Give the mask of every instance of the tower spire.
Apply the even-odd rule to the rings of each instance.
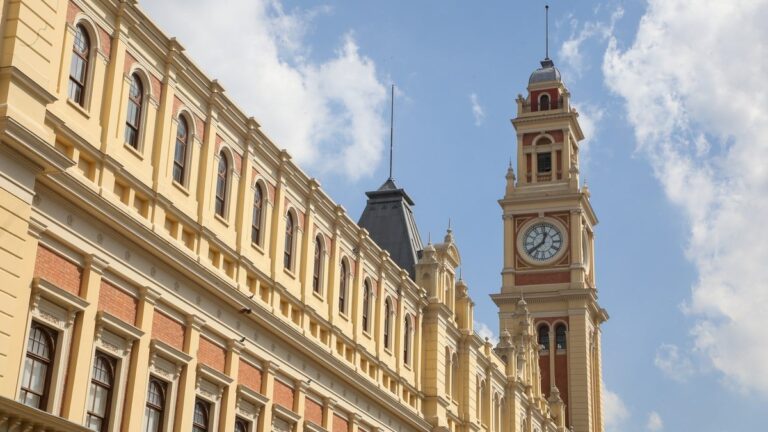
[[[391,86],[391,107],[390,130],[390,144],[389,165],[389,180],[393,180],[393,130],[394,108],[394,83]]]
[[[548,14],[549,6],[545,4],[545,60],[549,60],[548,51],[548,45],[549,47],[548,41],[549,37],[548,30]]]

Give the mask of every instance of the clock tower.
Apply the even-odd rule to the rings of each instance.
[[[609,317],[598,303],[594,271],[594,229],[597,219],[590,203],[588,187],[579,183],[579,143],[584,137],[578,121],[578,113],[570,104],[570,96],[553,61],[547,57],[530,76],[526,97],[519,95],[517,99],[517,116],[511,121],[517,133],[517,168],[509,167],[505,195],[499,202],[503,211],[504,235],[504,255],[501,292],[491,296],[499,308],[500,332],[514,325],[517,302],[524,296],[535,323],[536,334],[541,348],[539,359],[543,395],[548,398],[556,387],[566,407],[566,424],[576,432],[603,432],[602,420],[600,326]]]

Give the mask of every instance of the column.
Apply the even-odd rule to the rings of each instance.
[[[324,406],[322,424],[323,428],[328,431],[332,431],[333,425],[334,410],[337,403],[336,400],[329,398],[325,398],[324,402]]]
[[[130,363],[128,374],[132,379],[127,380],[126,394],[123,414],[124,424],[123,431],[139,431],[143,425],[144,413],[144,404],[146,397],[149,374],[150,352],[150,344],[152,337],[152,323],[155,305],[160,293],[147,286],[141,289],[136,318],[136,326],[143,332],[143,336],[135,342],[131,351]]]
[[[186,325],[187,326],[184,344],[184,352],[192,357],[190,361],[185,365],[178,382],[178,392],[176,404],[175,423],[174,432],[187,432],[192,430],[192,425],[196,390],[197,360],[197,354],[199,345],[200,331],[205,321],[194,315],[188,315]]]
[[[61,414],[62,417],[78,424],[83,423],[90,378],[95,330],[95,321],[98,308],[99,293],[102,273],[108,263],[93,255],[89,255],[86,259],[80,294],[89,304],[86,308],[76,319],[72,337],[71,354],[68,365],[67,378],[64,394],[71,396],[63,398]]]

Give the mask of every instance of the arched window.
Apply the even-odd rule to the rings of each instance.
[[[86,87],[88,84],[88,79],[90,52],[90,38],[86,29],[80,24],[75,27],[75,37],[73,45],[73,52],[70,67],[68,94],[69,99],[81,106],[85,107],[85,99]]]
[[[143,107],[143,86],[141,80],[135,72],[131,77],[126,118],[125,133],[125,142],[135,149],[139,149],[139,142],[141,122]]]
[[[481,424],[485,424],[484,411],[485,411],[484,407],[485,403],[484,401],[485,387],[485,380],[479,380],[477,385],[476,404],[476,415]]]
[[[556,349],[567,349],[566,326],[562,323],[557,325],[555,329],[556,337]]]
[[[447,346],[445,349],[445,381],[444,379],[445,392],[448,396],[452,395],[452,374],[453,370],[451,366],[452,358],[450,349]]]
[[[173,166],[173,179],[178,183],[183,185],[185,177],[187,154],[188,148],[189,132],[187,120],[182,116],[178,116],[177,132],[175,142]]]
[[[30,330],[23,375],[19,397],[19,402],[25,405],[42,410],[46,409],[52,365],[55,352],[55,332],[33,321]]]
[[[550,108],[550,98],[548,94],[543,94],[540,98],[539,105],[539,109],[542,110],[549,110]]]
[[[226,198],[228,178],[228,161],[225,153],[222,151],[220,154],[217,173],[215,203],[215,213],[224,218],[225,214]]]
[[[393,312],[392,306],[390,298],[387,298],[385,302],[384,332],[384,346],[387,350],[391,348],[390,344],[391,340],[391,328],[392,320],[391,316]]]
[[[314,260],[313,267],[313,292],[320,294],[322,289],[321,282],[322,264],[323,252],[322,237],[318,235],[315,240]]]
[[[549,336],[550,332],[549,325],[545,324],[541,324],[538,329],[538,344],[544,347],[543,350],[549,350]]]
[[[348,270],[346,260],[341,260],[340,270],[339,289],[338,302],[339,312],[343,314],[346,313],[346,302],[348,283]]]
[[[87,405],[87,411],[86,426],[90,429],[97,432],[106,431],[108,428],[112,391],[114,383],[114,378],[115,360],[100,353],[97,353],[93,365],[92,377]]]
[[[411,365],[411,338],[412,324],[410,315],[406,315],[404,322],[404,336],[403,357],[404,364]]]
[[[285,220],[285,227],[284,260],[284,269],[292,269],[293,261],[293,254],[294,232],[294,220],[292,212],[287,212]]]
[[[362,323],[363,331],[368,332],[370,331],[370,317],[371,295],[372,295],[370,282],[367,278],[364,283],[363,294],[362,317]]]
[[[151,376],[149,384],[146,404],[145,409],[145,423],[144,432],[159,432],[162,430],[165,407],[166,383]]]
[[[200,399],[196,399],[194,408],[193,425],[193,432],[207,432],[209,429],[209,418],[210,404]]]
[[[259,245],[261,244],[261,224],[263,205],[263,195],[261,185],[257,184],[255,189],[252,216],[252,226],[251,235],[252,243]]]
[[[501,418],[500,407],[501,409],[499,394],[495,392],[493,402],[493,411],[494,409],[493,418],[493,431],[498,432],[500,431],[500,424]]]

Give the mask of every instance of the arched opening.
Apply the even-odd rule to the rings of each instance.
[[[540,96],[539,105],[539,110],[543,111],[544,110],[549,110],[550,108],[550,98],[548,94],[544,94]]]
[[[368,332],[370,331],[371,295],[372,295],[371,288],[370,280],[366,278],[363,289],[362,321],[362,325],[363,331]]]
[[[565,324],[560,323],[556,326],[555,331],[555,340],[557,349],[567,349],[567,341],[566,332],[567,330]]]
[[[177,130],[174,149],[173,170],[173,180],[181,185],[185,184],[187,158],[189,134],[189,129],[187,120],[183,116],[179,116],[178,119]]]
[[[548,324],[543,324],[538,327],[538,344],[542,346],[544,350],[549,350],[550,344],[549,340],[550,338],[550,329]]]
[[[222,217],[225,217],[227,187],[228,189],[229,163],[226,154],[223,150],[220,154],[217,172],[215,202],[215,210],[216,214]]]
[[[125,143],[135,149],[139,149],[140,131],[142,118],[144,93],[144,88],[141,80],[137,73],[133,73],[131,76],[125,125]]]
[[[348,278],[349,274],[346,259],[342,259],[340,266],[339,292],[338,297],[338,302],[339,312],[345,315],[346,311],[346,302],[348,286]]]
[[[403,356],[403,360],[406,365],[411,365],[411,339],[412,323],[410,315],[406,315],[404,322],[404,339]]]
[[[391,330],[392,321],[392,317],[393,311],[391,301],[388,297],[385,302],[384,332],[383,336],[384,340],[384,347],[387,349],[391,349],[391,336],[392,328]]]
[[[210,404],[199,399],[196,399],[194,408],[193,427],[193,432],[207,432],[209,429],[209,418]]]
[[[97,352],[94,362],[87,406],[87,413],[85,425],[90,429],[96,431],[104,431],[108,430],[109,424],[109,416],[114,382],[115,360]]]
[[[323,242],[322,237],[318,235],[315,239],[314,257],[313,268],[313,278],[312,285],[314,293],[320,294],[322,289],[322,281],[323,253]]]
[[[163,427],[163,420],[165,408],[166,383],[151,376],[148,388],[147,399],[145,409],[145,423],[144,432],[160,432]]]
[[[293,265],[293,250],[294,242],[295,224],[293,215],[290,211],[286,213],[285,221],[284,250],[284,268],[290,270],[292,269]]]
[[[254,191],[254,197],[252,213],[252,225],[251,234],[252,244],[261,245],[262,232],[261,228],[262,224],[262,214],[264,202],[263,194],[261,185],[257,184]]]
[[[55,343],[56,339],[55,332],[33,321],[30,330],[26,356],[19,396],[19,402],[34,408],[45,410],[47,405],[53,361],[56,348]]]
[[[75,37],[73,45],[73,51],[70,66],[70,72],[68,90],[68,98],[83,108],[85,106],[85,96],[88,83],[89,66],[91,54],[91,41],[88,32],[82,24],[78,24],[75,28]]]

